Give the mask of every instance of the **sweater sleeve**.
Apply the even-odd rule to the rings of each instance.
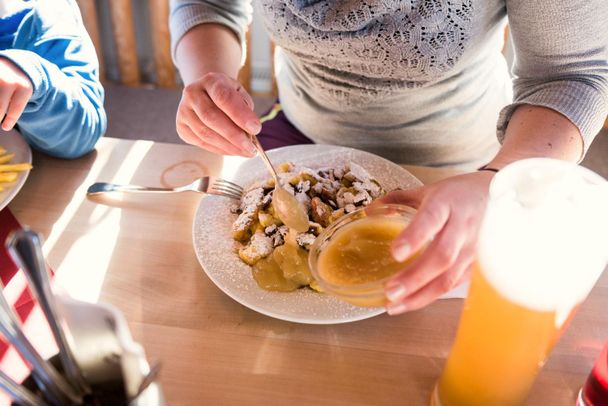
[[[540,1],[518,0],[506,0],[508,17],[515,54],[513,69],[514,81],[514,101],[500,112],[497,128],[499,141],[503,139],[507,125],[516,107],[525,104],[547,107],[559,112],[577,126],[583,138],[585,152],[601,128],[608,112],[608,31],[605,24],[608,19],[608,2],[604,0],[546,0]]]
[[[215,23],[224,25],[233,31],[237,36],[240,42],[244,61],[245,49],[245,34],[252,18],[252,13],[251,0],[170,0],[170,25],[172,54],[175,58],[175,49],[177,44],[184,34],[199,24],[208,23]]]
[[[54,156],[64,158],[75,158],[90,152],[99,138],[105,133],[107,122],[103,106],[104,92],[98,78],[98,63],[94,48],[83,27],[79,27],[79,16],[74,15],[62,24],[55,24],[48,31],[36,17],[31,27],[16,42],[22,44],[18,47],[0,51],[0,56],[9,59],[23,70],[33,84],[33,94],[17,123],[17,128],[32,147]]]

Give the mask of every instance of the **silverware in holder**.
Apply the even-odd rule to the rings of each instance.
[[[59,350],[58,354],[49,360],[42,359],[23,333],[19,321],[0,293],[0,332],[33,367],[31,375],[20,386],[4,374],[0,374],[0,386],[18,405],[114,405],[161,406],[165,404],[160,386],[156,380],[160,364],[149,366],[142,347],[133,341],[126,320],[118,310],[109,305],[87,303],[56,295],[51,292],[49,275],[42,254],[40,237],[29,229],[14,232],[7,240],[7,248],[12,258],[27,276],[31,290],[38,301],[48,322]]]

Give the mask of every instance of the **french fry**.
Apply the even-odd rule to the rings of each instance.
[[[32,168],[32,165],[28,163],[17,163],[11,162],[15,155],[14,153],[9,153],[4,147],[0,145],[0,193],[8,189],[14,185],[12,185],[17,179],[19,175],[18,171],[19,172],[26,171]]]
[[[0,182],[14,182],[17,178],[17,172],[4,172],[0,173]]]
[[[0,172],[18,172],[27,170],[32,168],[31,164],[27,163],[17,163],[15,164],[8,164],[0,165]]]
[[[0,164],[5,164],[11,161],[14,156],[14,154],[6,154],[4,155],[0,155]]]

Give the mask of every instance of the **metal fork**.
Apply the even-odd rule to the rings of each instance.
[[[171,188],[149,187],[134,185],[120,185],[111,183],[99,182],[92,184],[87,191],[87,195],[94,195],[111,192],[128,192],[145,193],[149,192],[156,193],[174,193],[190,191],[200,193],[217,195],[239,200],[243,193],[243,188],[237,184],[217,177],[206,176],[198,179],[187,185]]]

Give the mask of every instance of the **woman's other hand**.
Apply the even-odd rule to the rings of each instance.
[[[176,116],[176,128],[179,135],[184,141],[218,154],[230,155],[253,156],[255,149],[247,134],[257,134],[261,129],[260,121],[253,111],[254,104],[251,97],[237,80],[242,54],[241,44],[236,33],[222,24],[206,23],[196,26],[188,31],[177,43],[175,53],[176,62],[185,85]]]
[[[178,134],[184,141],[221,155],[232,155],[251,156],[256,152],[247,134],[257,134],[262,127],[259,120],[253,111],[253,100],[239,82],[222,73],[211,72],[204,75],[199,79],[185,86],[176,116],[176,126]]]
[[[31,82],[25,73],[18,67],[9,60],[5,58],[0,58],[0,116],[1,128],[6,131],[11,130],[17,122],[24,110],[33,93],[33,87]]]
[[[488,197],[489,185],[494,173],[484,171],[455,176],[433,184],[414,189],[394,191],[377,201],[379,203],[402,204],[417,208],[418,212],[410,224],[394,241],[391,250],[394,258],[400,262],[420,249],[424,249],[422,253],[412,264],[392,278],[386,285],[387,307],[388,314],[397,314],[422,308],[469,278],[471,266],[474,260],[478,233]]]

